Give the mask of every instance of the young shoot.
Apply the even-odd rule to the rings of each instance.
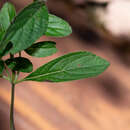
[[[22,53],[23,51],[29,55],[33,57],[45,57],[50,56],[57,52],[56,43],[53,41],[46,41],[36,42],[41,36],[64,37],[70,35],[72,32],[71,26],[64,20],[54,15],[49,13],[44,0],[35,0],[33,2],[22,10],[16,15],[15,7],[11,3],[7,2],[4,4],[0,11],[0,77],[5,79],[10,82],[12,91],[11,92],[10,118],[10,130],[15,130],[14,119],[13,114],[14,116],[14,104],[15,88],[16,84],[27,81],[48,82],[60,82],[76,80],[93,77],[96,77],[107,69],[109,65],[109,62],[94,54],[90,52],[84,51],[77,52],[73,52],[57,58],[41,66],[35,70],[33,70],[33,63],[27,58],[23,57]],[[30,73],[26,77],[18,78],[20,73]],[[6,55],[11,55],[7,60],[5,57]]]

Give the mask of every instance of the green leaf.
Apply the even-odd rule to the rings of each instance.
[[[4,63],[1,59],[0,61],[0,74],[2,74],[4,69]]]
[[[29,48],[25,50],[26,53],[32,56],[39,57],[44,57],[49,56],[57,52],[56,45],[55,47],[56,43],[55,42],[49,41],[44,41],[46,42],[41,42],[34,44]]]
[[[5,33],[5,32],[1,26],[0,28],[0,41],[1,41]]]
[[[0,58],[3,56],[7,55],[11,50],[11,49],[13,45],[10,41],[8,44],[1,55],[0,54]]]
[[[44,81],[59,82],[75,80],[77,80],[85,78],[94,77],[100,74],[109,66],[109,62],[89,52],[74,52],[60,57],[42,66],[35,71],[33,72],[24,79],[24,81],[28,80],[37,81]]]
[[[16,15],[16,11],[14,6],[10,3],[6,2],[3,6],[1,10],[0,11],[0,41],[1,41],[7,29],[10,25]]]
[[[27,59],[23,57],[18,57],[11,59],[7,59],[5,62],[7,65],[11,70],[23,72],[28,72],[26,73],[32,72],[33,68],[33,66],[31,62]]]
[[[62,37],[70,35],[72,32],[72,30],[70,26],[67,22],[60,18],[54,15],[50,14],[49,15],[49,20],[48,27],[46,33],[47,36]]]
[[[45,34],[48,24],[48,11],[44,3],[45,2],[41,2],[35,1],[37,2],[34,2],[30,5],[23,9],[15,18],[15,19],[11,25],[8,29],[3,39],[0,44],[0,54],[1,54],[3,50],[4,50],[10,40],[13,44],[13,47],[11,51],[12,54],[14,54],[22,50],[26,49],[30,46],[39,38],[43,35]]]
[[[12,21],[16,15],[15,7],[10,3],[6,2],[3,6],[1,10],[0,11],[0,25],[3,29],[4,30],[6,31],[7,29],[10,25]]]

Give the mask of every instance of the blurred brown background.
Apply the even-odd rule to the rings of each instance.
[[[111,65],[103,74],[95,78],[87,79],[76,81],[56,84],[48,83],[26,82],[20,84],[16,87],[15,110],[15,118],[16,130],[130,130],[130,59],[130,41],[129,37],[130,33],[130,0],[48,0],[47,4],[50,12],[59,16],[67,20],[73,26],[73,33],[71,36],[64,38],[52,38],[42,37],[41,40],[52,39],[57,42],[57,47],[60,51],[51,57],[37,59],[29,57],[35,65],[34,68],[35,68],[48,61],[62,55],[73,51],[77,51],[81,50],[90,51],[110,61]],[[10,84],[1,78],[0,83],[0,130],[9,130],[9,115],[10,93]],[[10,2],[14,3],[18,11],[32,1],[30,0],[7,0]],[[0,3],[1,5],[6,1],[2,0]]]

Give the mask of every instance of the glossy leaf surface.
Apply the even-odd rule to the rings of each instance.
[[[59,82],[75,80],[77,80],[85,78],[94,77],[100,74],[109,66],[109,62],[89,52],[74,52],[60,57],[42,66],[25,78],[25,80],[40,81],[44,81]]]

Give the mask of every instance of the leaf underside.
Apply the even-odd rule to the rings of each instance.
[[[44,57],[49,56],[57,52],[56,45],[55,47],[56,43],[55,42],[49,41],[43,41],[45,42],[40,42],[32,45],[32,46],[25,50],[26,53],[32,56],[39,57]]]
[[[71,26],[64,20],[54,15],[50,14],[49,15],[49,20],[48,27],[46,33],[47,36],[60,37],[62,37],[70,35],[72,32]]]

